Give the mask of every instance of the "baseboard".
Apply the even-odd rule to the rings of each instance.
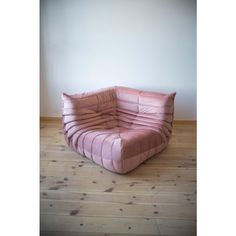
[[[197,123],[197,121],[195,120],[174,120],[173,124],[176,125],[196,125]]]
[[[40,117],[40,121],[53,121],[58,122],[62,120],[62,117]]]
[[[195,120],[174,120],[173,124],[176,125],[196,125],[197,121]],[[48,121],[61,122],[62,117],[40,117],[40,121]]]

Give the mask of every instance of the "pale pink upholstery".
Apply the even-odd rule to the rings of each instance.
[[[77,152],[98,164],[111,171],[119,173],[125,173],[135,168],[141,163],[150,157],[164,149],[167,145],[171,134],[173,118],[175,93],[169,94],[163,94],[152,92],[148,92],[122,87],[114,87],[103,89],[92,92],[73,95],[68,95],[64,93],[62,96],[64,133],[68,145]]]

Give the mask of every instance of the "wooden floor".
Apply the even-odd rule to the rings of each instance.
[[[41,235],[60,236],[93,235],[114,236],[127,235],[160,235],[189,236],[196,235],[196,125],[192,123],[175,123],[171,141],[167,149],[160,154],[153,157],[128,174],[122,175],[112,173],[102,168],[72,151],[65,143],[60,120],[45,120],[41,123],[40,184],[40,209],[41,217],[40,221]]]

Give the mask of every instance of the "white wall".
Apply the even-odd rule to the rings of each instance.
[[[196,119],[196,27],[195,0],[41,0],[41,79],[40,84],[41,92],[41,116],[60,116],[60,96],[61,92],[72,93],[92,90],[113,85],[121,85],[146,90],[166,92],[177,91],[175,113],[175,119]]]

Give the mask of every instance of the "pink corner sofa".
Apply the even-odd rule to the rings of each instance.
[[[175,93],[168,94],[164,94],[153,92],[149,92],[123,87],[115,86],[91,92],[72,95],[62,94],[62,112],[65,138],[69,146],[81,155],[85,156],[104,168],[113,172],[124,174],[134,169],[147,159],[163,150],[167,145],[171,134],[173,118]]]

